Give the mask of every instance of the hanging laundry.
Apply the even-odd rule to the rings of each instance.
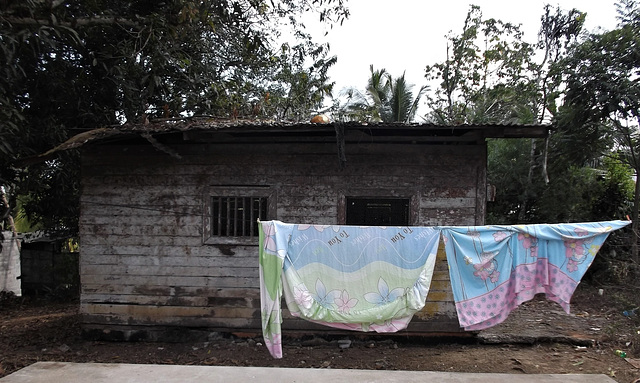
[[[538,293],[545,293],[547,298],[558,303],[569,313],[571,296],[603,243],[611,232],[628,225],[630,221],[600,222],[568,224],[545,224],[506,226],[441,227],[446,253],[457,313],[460,324],[465,330],[481,330],[498,324],[505,320],[511,311],[520,304],[531,299]]]
[[[268,350],[276,358],[282,358],[281,335],[281,324],[282,320],[280,304],[283,293],[289,310],[292,315],[337,328],[362,331],[393,332],[406,328],[414,313],[423,308],[432,278],[440,234],[438,229],[423,227],[375,227],[311,225],[286,224],[278,221],[260,222],[260,248],[259,261],[263,336]]]

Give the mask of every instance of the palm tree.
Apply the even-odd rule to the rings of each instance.
[[[390,94],[389,105],[391,113],[386,119],[383,119],[384,122],[402,122],[407,123],[413,120],[417,111],[419,101],[427,86],[422,86],[414,97],[412,91],[413,85],[406,84],[405,75],[404,73],[399,77],[392,80],[389,76],[390,88]]]
[[[340,112],[344,114],[344,118],[348,120],[363,120],[381,122],[399,122],[408,123],[414,119],[420,99],[427,87],[423,85],[414,97],[412,91],[413,85],[407,84],[404,73],[401,77],[394,78],[384,69],[375,70],[372,64],[370,68],[371,74],[364,94],[353,88],[346,90],[347,103]]]

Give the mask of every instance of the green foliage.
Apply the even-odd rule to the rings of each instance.
[[[566,12],[547,5],[544,9],[537,44],[525,43],[519,26],[493,19],[484,19],[479,7],[471,6],[467,14],[461,34],[448,34],[446,61],[426,66],[426,79],[440,83],[433,94],[428,97],[432,110],[427,117],[429,121],[442,124],[527,123],[542,123],[557,111],[556,103],[562,83],[552,75],[553,65],[565,55],[568,47],[579,36],[586,15],[574,9]]]
[[[595,221],[614,219],[624,219],[631,211],[634,186],[632,169],[616,156],[604,157],[596,168],[567,162],[553,161],[549,170],[550,182],[545,184],[539,175],[529,189],[525,187],[529,165],[528,140],[518,139],[510,140],[494,139],[489,142],[488,173],[488,182],[496,187],[496,201],[488,204],[487,224],[510,224]],[[520,208],[528,201],[525,213],[520,215]],[[529,194],[522,193],[526,190]]]
[[[311,43],[310,36],[305,36],[308,40],[304,43],[290,48],[288,44],[283,44],[279,56],[274,58],[278,70],[273,76],[274,81],[269,84],[262,100],[255,98],[252,102],[255,111],[256,106],[264,116],[281,120],[300,121],[308,121],[311,113],[318,113],[323,105],[325,98],[332,95],[334,83],[329,81],[328,71],[337,61],[336,56],[328,57],[328,46],[317,46]],[[305,68],[305,63],[310,60],[314,63],[310,66]]]
[[[598,172],[591,168],[574,166],[570,165],[558,173],[554,173],[549,182],[542,190],[532,205],[530,219],[536,222],[580,222],[591,221],[592,213],[592,206],[595,200],[599,199],[602,194],[603,189],[597,180]],[[600,220],[611,217],[603,216]]]
[[[251,118],[304,119],[319,107],[321,99],[332,91],[326,71],[337,59],[328,56],[328,46],[314,44],[300,21],[302,14],[313,12],[322,23],[340,23],[349,15],[343,0],[278,0],[274,1],[248,0],[174,0],[158,1],[86,0],[74,1],[12,0],[0,2],[0,184],[10,191],[15,216],[15,197],[21,194],[25,199],[24,210],[29,219],[42,222],[48,229],[75,231],[78,201],[77,170],[77,155],[70,153],[55,161],[20,169],[13,167],[14,160],[42,153],[75,134],[88,129],[156,119],[167,119],[195,115],[211,115],[230,118],[246,117]],[[290,44],[280,47],[278,43],[285,34],[291,34]]]
[[[584,41],[573,46],[568,57],[560,63],[564,70],[558,70],[556,75],[566,83],[565,103],[563,107],[564,118],[559,120],[559,127],[563,130],[583,136],[605,136],[614,142],[617,150],[622,154],[620,158],[625,160],[634,170],[637,175],[640,171],[640,136],[638,130],[640,126],[640,85],[637,78],[640,68],[640,5],[634,0],[625,0],[618,3],[619,21],[618,28],[607,32],[589,35]],[[638,233],[638,219],[640,207],[640,184],[636,184],[633,201],[631,233]],[[632,261],[637,266],[640,259],[637,236],[631,242]],[[636,268],[636,275],[640,274],[640,268]]]
[[[622,219],[632,214],[632,209],[635,187],[633,178],[634,172],[627,162],[622,161],[617,154],[609,157],[604,157],[603,166],[606,172],[600,180],[601,192],[592,207],[592,215],[591,219],[598,220],[607,217]]]
[[[426,66],[425,73],[426,80],[438,82],[438,86],[428,98],[428,103],[432,110],[427,117],[429,121],[440,124],[445,124],[513,122],[531,122],[531,102],[525,98],[533,91],[528,75],[532,67],[533,46],[523,41],[519,26],[493,19],[483,19],[481,9],[476,6],[471,6],[467,14],[462,31],[459,35],[451,34],[447,36],[447,54],[444,62]]]
[[[529,150],[530,144],[528,140],[522,139],[505,140],[501,139],[490,139],[488,143],[488,183],[496,188],[495,201],[488,203],[486,223],[491,224],[513,224],[524,223],[519,221],[519,210],[526,200],[533,197],[522,192],[529,190],[526,188],[527,176],[529,169]]]

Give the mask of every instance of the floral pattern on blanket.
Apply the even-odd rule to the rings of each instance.
[[[398,227],[370,227],[285,224],[277,221],[269,221],[260,223],[260,266],[262,321],[265,344],[274,357],[282,358],[280,298],[284,297],[291,315],[336,328],[361,331],[394,332],[405,328],[414,314],[424,306],[434,268],[440,233],[432,228]]]
[[[568,314],[570,307],[569,302],[576,287],[610,232],[626,226],[629,221],[609,221],[592,223],[465,227],[442,227],[442,231],[459,322],[467,330],[481,330],[495,325],[505,320],[509,313],[520,304],[531,299],[538,293],[545,293],[547,298],[560,304]]]
[[[630,221],[614,221],[568,224],[547,224],[503,226],[382,227],[372,227],[286,224],[278,221],[267,221],[260,224],[259,266],[263,332],[266,346],[274,357],[282,358],[281,325],[282,320],[280,303],[283,296],[291,315],[344,330],[392,332],[406,328],[414,313],[423,308],[430,287],[440,235],[445,245],[450,279],[460,326],[468,330],[480,330],[503,322],[512,310],[538,293],[545,293],[547,298],[560,304],[568,314],[571,296],[605,240],[611,232],[628,225]]]

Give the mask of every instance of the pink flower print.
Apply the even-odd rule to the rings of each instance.
[[[281,333],[272,333],[267,336],[264,336],[265,345],[272,355],[276,358],[282,358],[282,350]]]
[[[566,249],[565,256],[568,258],[575,258],[579,259],[585,256],[585,251],[583,244],[584,244],[584,240],[576,239],[565,239],[564,244]]]
[[[263,222],[262,225],[265,236],[272,236],[276,234],[275,225],[271,222]]]
[[[590,233],[586,230],[578,227],[579,228],[575,228],[574,231],[578,236],[585,236],[589,234]]]
[[[338,308],[339,312],[344,313],[349,313],[350,309],[354,307],[355,307],[358,301],[355,297],[350,299],[349,293],[345,290],[343,290],[340,296],[341,297],[336,298],[334,302]]]
[[[537,257],[538,253],[538,246],[537,248],[538,239],[530,234],[528,233],[519,233],[518,235],[518,239],[521,243],[523,247],[525,250],[529,250],[531,258],[532,257]]]
[[[500,242],[504,240],[504,239],[508,237],[508,235],[506,232],[502,231],[498,231],[494,233],[493,232],[494,241],[496,242]]]
[[[530,234],[528,233],[519,233],[518,236],[518,240],[522,242],[522,246],[526,249],[530,249],[537,246],[538,239]]]
[[[564,243],[566,250],[565,255],[567,259],[568,257],[567,270],[570,272],[576,271],[579,264],[583,262],[587,254],[584,244],[585,241],[581,239],[565,239]],[[589,248],[589,253],[591,250]]]
[[[308,309],[311,307],[313,299],[307,288],[303,284],[294,287],[294,299],[296,303],[300,306],[306,308],[304,309]]]
[[[483,265],[475,264],[474,267],[477,270],[473,273],[474,275],[475,276],[481,278],[483,281],[489,278],[490,273],[487,269],[483,268]]]
[[[485,281],[489,278],[491,282],[495,283],[498,281],[500,273],[497,269],[497,262],[494,258],[495,254],[492,252],[485,252],[480,254],[480,257],[482,262],[473,266],[476,271],[474,272],[474,276],[478,277],[484,281]]]

